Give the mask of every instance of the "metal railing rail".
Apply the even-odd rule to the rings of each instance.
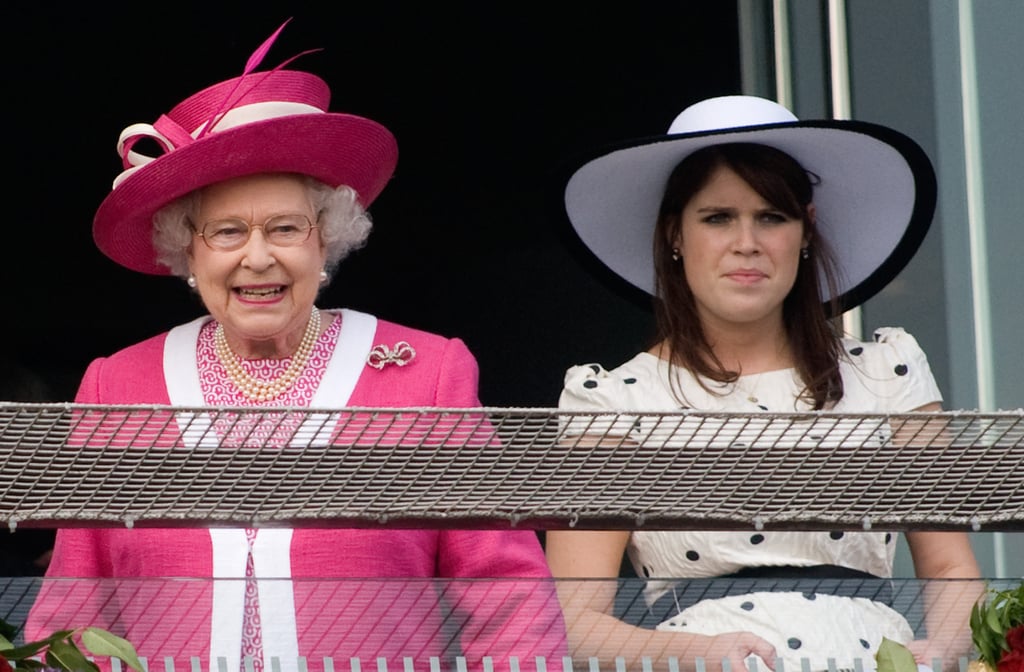
[[[586,529],[915,529],[1022,530],[1024,519],[1024,411],[985,413],[959,411],[891,415],[664,412],[566,412],[555,409],[477,408],[413,408],[275,409],[0,403],[0,520],[10,527],[205,526],[372,527]]]

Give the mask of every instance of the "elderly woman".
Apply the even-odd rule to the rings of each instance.
[[[398,156],[390,131],[369,119],[327,111],[330,91],[321,79],[307,72],[279,69],[247,73],[192,95],[152,125],[130,125],[117,145],[126,167],[94,218],[94,237],[99,248],[117,263],[142,273],[179,275],[196,291],[210,314],[90,363],[75,400],[79,403],[254,407],[478,407],[476,360],[461,341],[419,331],[350,310],[325,310],[314,301],[344,255],[363,244],[372,226],[366,210],[391,177]],[[59,529],[47,578],[76,577],[77,581],[46,581],[27,624],[26,637],[34,639],[60,628],[102,626],[129,639],[151,661],[173,658],[182,670],[198,655],[205,669],[240,669],[249,656],[256,670],[276,659],[282,670],[323,667],[326,656],[374,665],[380,657],[399,667],[406,658],[425,670],[434,656],[446,668],[458,653],[475,669],[490,655],[498,669],[507,669],[512,656],[528,665],[536,656],[559,657],[564,653],[564,633],[548,570],[538,538],[532,531],[266,529]],[[155,159],[133,149],[140,139],[154,139],[165,151]],[[515,579],[495,582],[454,581],[438,585],[406,579]],[[263,444],[278,445],[288,437],[256,432]],[[168,582],[167,577],[193,577],[207,580]],[[239,581],[245,577],[293,579],[270,581]]]

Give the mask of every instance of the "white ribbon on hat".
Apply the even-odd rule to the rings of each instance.
[[[201,126],[189,132],[182,128],[180,133],[162,133],[154,124],[138,123],[130,125],[121,132],[117,145],[117,153],[121,158],[126,169],[113,180],[114,190],[129,176],[140,168],[159,157],[148,156],[132,150],[136,142],[145,138],[150,138],[156,141],[166,154],[190,143],[203,132],[208,122],[204,122]],[[324,114],[324,110],[314,106],[302,103],[274,101],[243,105],[229,110],[223,114],[210,131],[217,132],[259,121],[301,114]],[[176,123],[166,117],[162,117],[158,122],[168,132]],[[176,136],[173,141],[170,135]]]

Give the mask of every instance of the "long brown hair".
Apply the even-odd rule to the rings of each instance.
[[[693,294],[677,261],[672,259],[672,246],[681,227],[683,209],[692,197],[706,185],[713,172],[720,167],[727,167],[737,174],[771,205],[788,215],[803,220],[805,237],[809,242],[809,258],[800,262],[793,288],[783,301],[783,322],[799,376],[806,386],[800,395],[819,410],[843,397],[843,387],[839,366],[841,343],[834,324],[828,320],[819,285],[819,276],[830,290],[832,315],[838,314],[835,289],[837,274],[834,257],[826,241],[821,238],[808,210],[817,178],[786,153],[771,147],[750,143],[731,143],[707,147],[690,154],[678,164],[669,177],[659,212],[654,241],[656,292],[655,310],[658,340],[668,345],[670,363],[688,369],[710,393],[715,393],[701,378],[726,383],[735,382],[742,372],[728,370],[717,357],[707,340]]]

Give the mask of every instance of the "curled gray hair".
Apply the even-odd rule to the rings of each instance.
[[[318,215],[318,231],[320,239],[326,250],[326,271],[332,277],[340,262],[349,254],[364,245],[372,228],[372,224],[369,213],[362,207],[354,190],[346,185],[333,188],[309,176],[302,176],[312,208]],[[198,189],[171,202],[155,213],[153,220],[154,229],[153,240],[158,262],[168,267],[174,275],[185,279],[189,274],[189,249],[193,242],[194,226],[199,210],[202,190]]]

